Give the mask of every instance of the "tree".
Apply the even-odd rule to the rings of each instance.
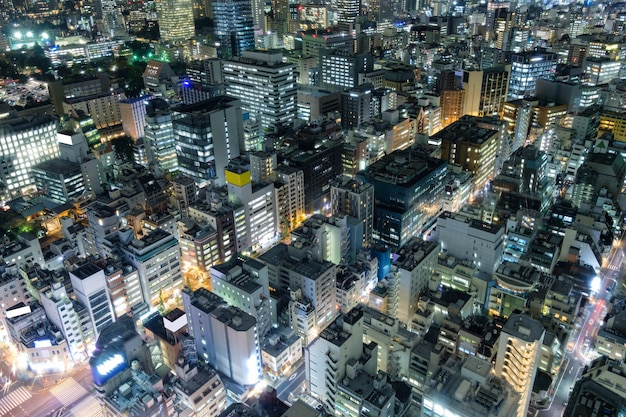
[[[117,159],[123,162],[132,162],[134,158],[134,142],[132,138],[126,135],[111,140],[115,155]]]

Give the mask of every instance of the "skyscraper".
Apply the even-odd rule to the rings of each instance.
[[[250,0],[217,0],[212,3],[215,36],[219,43],[218,54],[221,59],[230,59],[234,57],[239,57],[246,50],[254,49],[254,25],[252,13],[252,8]]]
[[[239,156],[244,143],[242,123],[241,102],[235,98],[223,96],[192,104],[178,107],[173,121],[174,136],[176,143],[176,150],[180,173],[195,180],[201,188],[212,182],[224,185],[225,181],[224,170],[231,159]]]
[[[505,324],[500,335],[495,366],[496,375],[505,379],[520,396],[516,417],[526,417],[538,364],[540,359],[545,331],[542,324],[533,319],[529,316],[521,314],[513,314]]]
[[[193,0],[156,0],[156,5],[157,17],[161,41],[170,42],[185,41],[195,36],[195,30],[193,14]]]
[[[291,126],[296,116],[296,101],[297,95],[296,84],[295,65],[282,62],[283,54],[261,51],[246,51],[241,58],[223,62],[223,76],[227,94],[241,99],[241,108],[250,114],[250,118],[254,119],[259,123],[263,133],[274,132],[279,128]]]

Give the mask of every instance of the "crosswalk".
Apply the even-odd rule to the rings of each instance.
[[[19,406],[26,401],[32,397],[31,393],[24,387],[20,387],[4,396],[0,390],[0,416],[7,415],[9,411]]]
[[[75,381],[72,377],[64,381],[60,384],[50,389],[50,393],[51,393],[65,406],[71,405],[73,403],[77,400],[84,397],[88,393],[86,389]]]
[[[72,407],[69,415],[76,417],[103,417],[102,410],[100,404],[97,399],[93,396],[89,396]]]

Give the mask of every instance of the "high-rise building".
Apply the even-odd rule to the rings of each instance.
[[[125,230],[120,235],[120,243],[119,248],[126,260],[138,270],[144,302],[152,307],[159,307],[176,294],[182,288],[183,284],[180,249],[179,242],[175,237],[161,229],[155,229],[140,239],[133,239],[132,230]]]
[[[223,299],[203,288],[193,291],[186,287],[182,292],[184,309],[187,315],[190,333],[195,340],[198,356],[213,365],[215,369],[240,385],[252,385],[258,382],[261,375],[261,357],[257,324],[255,318],[234,306],[228,307]]]
[[[274,182],[276,201],[278,231],[284,236],[290,231],[297,227],[305,217],[304,174],[302,170],[291,166],[280,166],[275,170],[276,176],[276,181]]]
[[[87,308],[93,327],[95,337],[97,338],[104,328],[113,323],[116,319],[114,312],[113,304],[108,291],[106,277],[103,269],[91,262],[87,262],[75,269],[69,272],[70,277],[76,298]]]
[[[545,331],[542,324],[524,314],[513,314],[507,321],[502,329],[499,339],[495,365],[495,374],[509,382],[513,390],[520,395],[516,417],[525,417],[527,414],[542,348]]]
[[[242,255],[239,255],[222,264],[212,266],[210,270],[211,284],[214,293],[222,298],[230,305],[237,307],[254,317],[257,322],[257,328],[260,340],[264,339],[271,329],[270,308],[270,295],[267,266],[263,263]]]
[[[73,299],[69,298],[61,278],[51,283],[49,289],[40,295],[40,301],[45,311],[48,318],[63,334],[68,343],[68,347],[71,358],[76,363],[80,363],[84,361],[88,358],[88,342],[93,340],[93,329],[92,324],[87,315],[87,325],[83,329],[81,317],[85,317],[86,309],[82,304]]]
[[[354,25],[357,17],[361,12],[361,8],[362,4],[361,0],[338,0],[336,4],[337,4],[337,22],[338,28],[349,33],[351,33],[354,28]]]
[[[424,233],[436,219],[444,195],[445,183],[444,179],[447,172],[447,162],[443,160],[427,157],[412,149],[406,149],[387,155],[357,174],[357,179],[374,186],[376,203],[374,209],[374,225],[373,240],[383,242],[395,248],[399,247],[409,241],[411,237]],[[401,170],[403,175],[397,175]]]
[[[508,95],[509,100],[524,99],[526,96],[535,96],[536,80],[540,78],[553,79],[555,74],[558,58],[556,53],[547,52],[538,48],[537,50],[518,53],[513,55],[511,59],[511,70]]]
[[[120,7],[115,0],[100,0],[94,2],[96,15],[97,26],[103,36],[110,38],[127,34],[124,19]]]
[[[101,162],[95,158],[89,147],[88,139],[80,128],[75,131],[60,131],[57,136],[58,138],[60,155],[59,156],[60,160],[71,162],[77,164],[82,176],[82,181],[85,190],[92,191],[97,194],[101,194],[103,191],[102,185],[105,181]]]
[[[218,56],[223,59],[229,59],[241,56],[244,51],[254,49],[255,45],[254,30],[254,22],[252,14],[252,5],[250,0],[217,0],[212,2],[215,37],[219,41]]]
[[[145,95],[129,99],[123,100],[119,103],[123,132],[135,141],[139,138],[144,136],[145,132],[144,128],[146,124],[146,102],[154,98],[153,96]]]
[[[0,199],[18,197],[22,192],[33,188],[35,184],[31,172],[32,166],[59,156],[59,148],[57,138],[57,121],[54,117],[47,115],[34,115],[25,117],[7,118],[0,121]]]
[[[314,396],[320,399],[328,410],[336,410],[337,394],[337,388],[347,375],[354,378],[358,370],[370,375],[375,375],[378,346],[373,342],[367,345],[363,344],[363,326],[364,318],[363,311],[359,308],[354,308],[349,312],[337,318],[310,344],[305,349],[306,378],[308,382],[308,391]]]
[[[283,127],[291,127],[296,116],[296,101],[297,95],[295,65],[282,62],[283,57],[281,53],[277,53],[262,51],[245,51],[241,58],[223,62],[223,76],[227,94],[240,99],[242,110],[249,113],[251,119],[255,119],[260,125],[263,134],[275,132]]]
[[[397,276],[391,279],[398,281],[394,283],[397,288],[396,304],[389,309],[396,312],[392,315],[406,325],[410,325],[417,308],[420,295],[427,289],[430,278],[434,272],[438,257],[440,246],[438,242],[430,242],[413,238],[398,250],[399,257],[396,263],[398,270]]]
[[[257,183],[253,184],[250,178],[250,172],[247,168],[231,164],[226,168],[225,173],[229,200],[238,206],[236,213],[242,213],[244,218],[235,218],[238,250],[241,251],[250,249],[257,250],[269,246],[277,236],[278,228],[276,215],[277,211],[275,206],[274,187],[271,183]]]
[[[241,102],[235,98],[222,96],[193,104],[178,107],[173,117],[173,126],[179,173],[195,180],[200,187],[206,187],[210,182],[222,185],[225,183],[224,171],[230,160],[239,156],[244,143],[242,123]]]
[[[146,107],[145,124],[144,129],[145,135],[144,140],[148,163],[156,165],[163,173],[170,173],[178,171],[178,161],[176,153],[176,145],[173,127],[172,116],[167,103],[161,99],[154,99],[149,101]]]
[[[336,266],[330,262],[307,259],[306,248],[298,248],[294,245],[287,246],[281,243],[266,252],[258,258],[262,262],[268,266],[268,277],[271,288],[294,293],[299,292],[299,297],[292,296],[297,302],[291,303],[290,311],[299,307],[298,303],[303,305],[308,304],[307,310],[311,319],[311,327],[308,332],[303,331],[305,326],[298,322],[291,322],[294,329],[309,342],[334,319],[337,313],[336,290],[336,280],[337,270]],[[292,311],[292,320],[294,315]]]
[[[331,202],[331,207],[333,215],[344,215],[352,217],[363,222],[363,247],[367,247],[372,243],[374,219],[374,188],[371,184],[365,183],[355,180],[349,180],[338,183],[332,185],[330,194]]]
[[[187,41],[195,36],[195,30],[193,12],[193,0],[155,0],[160,37],[161,41],[168,42]]]
[[[373,57],[368,53],[355,53],[351,50],[331,49],[323,49],[319,51],[320,83],[320,87],[334,91],[341,91],[347,88],[356,88],[359,84],[360,74],[366,74],[372,72],[373,68]]]
[[[501,114],[503,104],[506,100],[509,86],[510,65],[504,66],[497,66],[480,70],[463,70],[463,87],[465,91],[465,99],[464,114],[476,116],[497,115]]]
[[[444,212],[437,220],[437,227],[439,232],[442,249],[459,259],[469,260],[481,271],[492,274],[500,263],[504,248],[504,230],[502,226],[493,225],[459,214]]]
[[[372,96],[373,86],[370,84],[363,84],[363,85],[351,87],[341,93],[341,118],[342,128],[346,130],[359,128],[363,124],[371,122],[373,116],[372,107]]]
[[[445,160],[450,164],[458,164],[464,169],[470,171],[474,174],[473,180],[476,191],[482,188],[496,175],[496,159],[501,132],[495,129],[488,129],[483,126],[479,126],[481,118],[469,116],[464,117],[435,134],[433,138],[441,141],[441,158]]]
[[[459,88],[459,89],[442,90],[440,103],[441,107],[441,115],[442,127],[446,127],[455,122],[461,117],[463,116],[465,100],[465,90]]]

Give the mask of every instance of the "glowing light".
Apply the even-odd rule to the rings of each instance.
[[[591,290],[594,292],[598,292],[600,289],[601,283],[601,279],[599,276],[595,276],[597,277],[594,277],[591,283]]]
[[[100,375],[105,376],[112,372],[116,368],[120,365],[124,363],[124,357],[120,354],[116,354],[111,357],[107,359],[96,367],[97,371]]]

